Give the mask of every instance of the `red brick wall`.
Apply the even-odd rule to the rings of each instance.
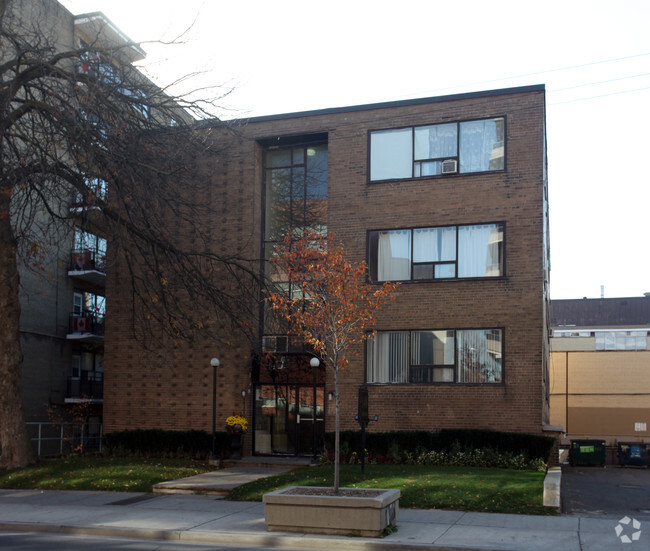
[[[505,277],[492,280],[405,283],[399,287],[394,302],[378,314],[378,330],[504,328],[504,384],[495,385],[370,385],[370,413],[381,417],[369,430],[432,429],[447,427],[478,427],[539,433],[543,422],[544,286],[544,91],[533,91],[368,110],[323,113],[303,117],[254,120],[239,128],[226,156],[203,160],[214,189],[213,197],[220,219],[209,223],[217,248],[226,251],[235,247],[259,257],[262,184],[261,149],[256,139],[321,132],[328,133],[329,165],[329,228],[341,238],[351,258],[365,259],[367,230],[505,221]],[[107,431],[144,427],[209,429],[211,418],[211,356],[219,356],[222,362],[219,393],[218,429],[226,415],[242,410],[241,390],[249,389],[251,344],[226,332],[220,342],[206,342],[191,349],[182,345],[160,359],[139,350],[120,325],[119,301],[113,295],[117,290],[114,278],[108,287],[110,309],[106,341],[105,423]],[[506,172],[375,183],[367,182],[367,147],[369,130],[490,117],[506,116],[507,150]],[[342,377],[343,409],[342,428],[355,428],[357,386],[364,381],[364,354],[362,348]],[[333,430],[333,412],[328,409],[327,430]],[[215,136],[230,135],[230,130],[212,129]],[[246,416],[252,413],[248,399]]]

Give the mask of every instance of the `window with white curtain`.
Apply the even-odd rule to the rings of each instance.
[[[388,231],[378,232],[378,243],[377,254],[378,260],[377,267],[378,271],[377,276],[381,281],[388,281],[405,280],[410,279],[411,255],[411,230],[396,230]]]
[[[473,121],[460,123],[460,172],[465,173],[503,170],[505,165],[504,160],[504,118]]]
[[[368,383],[409,383],[413,384],[436,383],[480,384],[497,384],[503,382],[502,341],[502,329],[464,329],[454,330],[380,331],[367,340],[367,364],[366,379]]]
[[[370,162],[369,173],[369,181],[376,181],[437,176],[443,175],[442,165],[443,161],[455,161],[457,168],[449,172],[470,173],[505,170],[505,117],[460,122],[455,122],[385,130],[371,131],[369,135]]]
[[[396,230],[370,231],[368,237],[368,260],[370,279],[374,281],[395,281],[498,277],[503,275],[503,245],[504,225],[500,223],[478,225],[437,227]]]

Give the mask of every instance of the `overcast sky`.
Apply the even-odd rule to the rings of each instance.
[[[606,297],[638,296],[650,291],[650,176],[646,166],[650,164],[650,0],[562,0],[533,1],[479,0],[358,0],[314,2],[303,0],[60,0],[74,14],[101,11],[133,41],[172,39],[190,27],[181,46],[142,45],[148,54],[144,68],[160,84],[167,84],[188,73],[202,72],[192,80],[194,86],[220,86],[233,92],[222,99],[220,116],[228,118],[262,115],[545,83],[547,87],[547,130],[551,227],[551,298],[599,298],[603,284]]]

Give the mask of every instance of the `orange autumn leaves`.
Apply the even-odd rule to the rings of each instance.
[[[285,318],[288,323],[290,332],[302,338],[322,358],[327,360],[330,368],[337,370],[345,368],[349,362],[346,353],[350,346],[368,339],[375,321],[375,313],[380,306],[389,301],[398,284],[388,282],[381,285],[372,285],[366,280],[366,262],[355,263],[348,260],[341,244],[335,240],[333,235],[327,235],[306,231],[299,240],[286,239],[276,250],[276,254],[271,260],[292,284],[292,293],[274,292],[267,297],[271,309]]]

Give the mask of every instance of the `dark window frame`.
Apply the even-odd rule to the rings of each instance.
[[[367,230],[366,239],[366,260],[368,268],[367,278],[370,283],[383,283],[390,280],[383,280],[373,277],[377,270],[378,264],[378,245],[378,236],[380,232],[401,231],[411,231],[410,270],[410,278],[403,280],[394,280],[403,283],[415,283],[444,281],[489,280],[501,279],[506,277],[506,245],[507,234],[505,221],[490,221],[477,223],[431,226],[423,226],[399,228],[390,228],[371,230]],[[477,226],[482,225],[500,225],[503,237],[500,249],[500,256],[501,274],[494,276],[458,277],[459,228]],[[455,245],[456,257],[454,261],[413,262],[415,242],[414,235],[415,230],[424,229],[438,229],[440,228],[456,228]],[[434,275],[433,279],[414,278],[414,266],[422,266],[424,265],[433,265]],[[435,277],[435,266],[455,264],[454,277]]]
[[[366,179],[368,184],[374,184],[407,180],[418,180],[436,178],[464,176],[482,174],[507,172],[507,115],[498,115],[467,119],[433,122],[426,124],[409,125],[396,127],[371,129],[367,131],[367,164]],[[460,146],[461,124],[489,120],[496,120],[503,119],[503,168],[492,170],[461,172]],[[411,176],[380,179],[372,179],[371,174],[372,150],[371,139],[373,133],[404,130],[411,129]],[[456,155],[427,159],[415,159],[415,129],[446,124],[456,124]],[[452,173],[415,176],[415,164],[426,162],[440,162],[454,159],[457,163],[457,171]]]
[[[307,150],[312,147],[325,146],[328,156],[327,168],[329,172],[329,138],[327,133],[315,133],[298,135],[269,137],[256,140],[261,160],[262,183],[261,188],[262,195],[261,210],[260,251],[259,274],[262,281],[270,271],[268,269],[268,259],[273,250],[283,240],[271,239],[267,232],[267,212],[269,197],[267,196],[268,178],[271,170],[288,170],[292,173],[299,169],[303,169],[303,186],[307,185],[308,170]],[[264,299],[264,290],[261,288],[259,312],[259,334],[263,336],[273,336],[277,333],[267,333],[265,320],[267,312]],[[269,153],[282,150],[288,151],[290,159],[289,164],[274,166],[267,162]],[[294,163],[294,152],[297,148],[303,150],[302,162]],[[306,217],[307,201],[306,187],[301,211],[303,219]],[[300,226],[294,226],[294,211],[293,204],[290,208],[290,226],[294,228]],[[288,283],[287,291],[291,294],[294,285],[289,281],[277,283]],[[290,193],[289,202],[294,203],[293,187],[290,187]],[[329,200],[329,173],[327,179],[327,196]],[[260,338],[260,349],[262,340]]]
[[[364,351],[364,384],[378,386],[401,385],[399,386],[411,385],[424,386],[428,385],[457,386],[461,387],[472,386],[490,387],[505,386],[506,374],[506,331],[504,326],[494,327],[467,327],[451,329],[447,328],[429,329],[389,329],[376,331],[374,335],[386,332],[409,333],[407,346],[409,382],[372,382],[368,380],[368,344],[372,336],[368,336]],[[464,331],[499,331],[501,347],[501,376],[499,382],[458,382],[458,333]],[[412,354],[412,334],[418,332],[428,332],[432,331],[454,331],[454,362],[453,366],[449,364],[415,364],[411,362]],[[426,368],[435,369],[453,368],[453,381],[436,381],[414,382],[412,378],[413,368],[418,369]],[[490,336],[486,334],[486,341]]]

